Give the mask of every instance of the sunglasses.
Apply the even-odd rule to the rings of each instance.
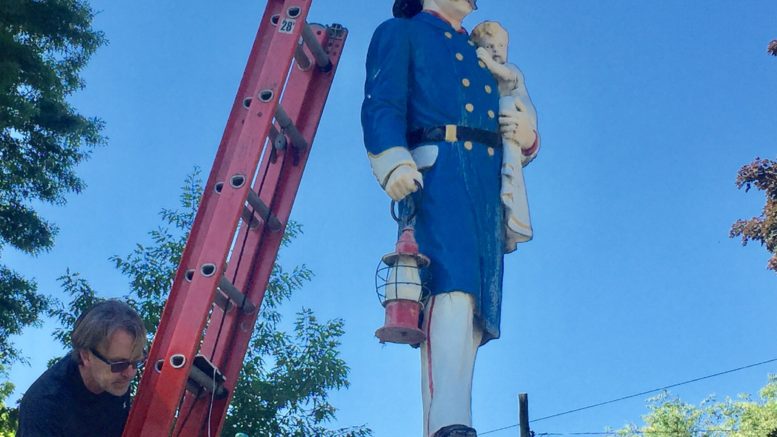
[[[134,367],[137,370],[141,369],[145,363],[145,355],[143,359],[135,361],[128,361],[130,360],[112,362],[107,359],[99,353],[93,348],[90,348],[90,352],[96,357],[106,364],[109,364],[111,372],[115,373],[119,373],[124,371],[130,366]]]

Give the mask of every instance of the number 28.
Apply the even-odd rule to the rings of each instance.
[[[295,20],[291,19],[284,19],[281,23],[280,25],[279,32],[284,33],[292,33],[295,26]]]

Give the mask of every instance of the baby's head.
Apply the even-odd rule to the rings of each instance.
[[[509,38],[507,32],[498,22],[492,21],[484,21],[476,26],[471,33],[471,39],[478,47],[482,47],[489,51],[494,61],[503,64],[507,62],[507,47]]]

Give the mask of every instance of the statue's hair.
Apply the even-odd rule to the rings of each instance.
[[[502,25],[495,21],[484,21],[476,26],[471,33],[471,37],[472,41],[479,45],[481,45],[487,37],[492,37],[502,33],[508,36],[507,32]]]
[[[110,299],[99,302],[81,315],[76,322],[71,337],[72,350],[71,357],[80,364],[80,351],[95,348],[104,344],[116,331],[120,329],[125,331],[134,337],[134,344],[133,351],[140,352],[145,348],[146,340],[146,330],[142,320],[134,309],[126,303],[115,299]]]
[[[409,18],[414,16],[420,12],[423,8],[423,0],[395,0],[393,8],[393,16],[400,18]]]

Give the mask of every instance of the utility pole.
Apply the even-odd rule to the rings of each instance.
[[[529,426],[528,399],[528,395],[525,393],[519,393],[519,421],[520,437],[531,437],[531,432]]]

